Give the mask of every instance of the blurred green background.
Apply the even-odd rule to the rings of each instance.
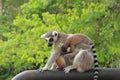
[[[0,80],[11,80],[12,77],[18,73],[25,70],[32,69],[38,69],[40,65],[41,66],[44,66],[50,54],[52,48],[47,47],[47,45],[43,39],[40,39],[40,35],[48,31],[53,30],[54,30],[67,33],[82,33],[87,35],[92,39],[95,44],[99,61],[100,65],[100,67],[119,68],[120,66],[120,0],[21,0],[0,0]]]

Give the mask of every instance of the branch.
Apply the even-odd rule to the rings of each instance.
[[[95,70],[91,70],[87,72],[81,73],[74,70],[67,74],[66,74],[62,71],[56,71],[58,70],[52,71],[52,70],[41,72],[40,72],[37,70],[26,70],[28,71],[24,71],[16,75],[12,80],[93,80],[93,71]],[[104,69],[99,69],[99,80],[120,80],[120,69],[111,68],[108,68]]]

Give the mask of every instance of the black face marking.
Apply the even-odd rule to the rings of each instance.
[[[51,38],[50,37],[49,42],[53,42],[53,38]]]
[[[54,41],[52,37],[51,38],[50,37],[48,41],[47,39],[48,47],[51,47],[52,46]]]

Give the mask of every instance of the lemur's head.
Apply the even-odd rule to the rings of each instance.
[[[46,41],[49,47],[53,45],[57,40],[58,38],[58,34],[60,34],[56,31],[50,31],[46,33],[42,35],[41,36],[42,39],[43,37]]]

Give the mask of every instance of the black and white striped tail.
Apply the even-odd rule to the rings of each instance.
[[[94,44],[90,45],[93,46],[91,48],[93,52],[94,62],[94,75],[93,80],[98,80],[99,76],[98,78],[99,71],[98,70],[99,65],[96,53],[96,48],[95,50]]]

